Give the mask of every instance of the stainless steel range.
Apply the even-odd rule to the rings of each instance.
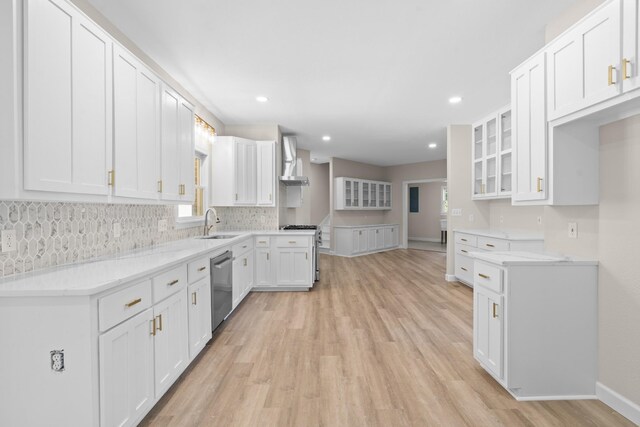
[[[319,256],[319,247],[322,241],[322,234],[321,230],[318,226],[314,225],[284,225],[286,226],[281,226],[281,230],[316,230],[314,241],[313,254],[313,258],[315,274],[315,281],[319,281],[319,264],[318,260]]]

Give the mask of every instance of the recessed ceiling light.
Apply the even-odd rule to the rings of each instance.
[[[430,143],[427,145],[429,146],[427,147],[432,149],[437,147],[437,143]]]
[[[257,96],[256,99],[257,102],[264,103],[268,102],[268,98],[264,96]]]
[[[331,139],[332,138],[328,135],[326,135],[322,137],[322,140],[325,141],[330,141]]]
[[[456,104],[461,102],[462,101],[462,97],[458,96],[454,96],[448,99],[451,104]]]

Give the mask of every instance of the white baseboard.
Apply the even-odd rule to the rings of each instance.
[[[448,282],[453,282],[458,281],[458,280],[455,275],[451,274],[446,274],[445,276],[445,280]]]
[[[408,237],[408,240],[412,240],[419,241],[427,242],[440,243],[442,239],[438,238],[431,238],[413,237]]]
[[[601,401],[627,418],[634,423],[640,425],[640,405],[635,403],[599,382],[596,382],[596,395]]]

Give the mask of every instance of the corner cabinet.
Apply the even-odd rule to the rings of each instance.
[[[362,209],[377,210],[387,210],[392,208],[392,183],[343,177],[339,177],[334,180],[335,204],[335,210],[358,210]]]
[[[597,365],[597,263],[557,259],[536,253],[520,252],[514,256],[507,252],[490,254],[476,253],[474,263],[473,355],[482,367],[517,400],[583,399],[595,397]]]
[[[24,190],[104,195],[109,194],[109,174],[111,169],[112,117],[112,41],[107,34],[65,0],[28,0],[24,5]]]
[[[505,108],[477,123],[472,126],[472,199],[492,199],[510,197],[512,188],[512,146],[511,111],[509,107]]]

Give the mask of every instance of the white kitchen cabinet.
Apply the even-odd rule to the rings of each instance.
[[[217,206],[260,206],[274,205],[275,171],[275,164],[273,158],[275,148],[272,147],[270,153],[267,146],[268,142],[260,142],[261,149],[259,153],[256,141],[230,136],[216,137],[212,146],[212,163],[211,204]],[[257,183],[267,177],[269,182]],[[260,193],[261,202],[258,202],[258,189]],[[260,169],[258,165],[258,154],[260,154]]]
[[[247,249],[241,252],[233,250],[234,254],[232,281],[233,281],[232,292],[233,308],[237,307],[240,303],[248,294],[253,286],[254,280],[254,258],[253,247],[249,248],[247,244]]]
[[[150,408],[155,401],[154,388],[154,364],[153,309],[150,308],[123,323],[100,336],[99,340],[100,356],[100,425],[105,427],[116,426],[134,426]]]
[[[377,227],[375,228],[370,228],[365,231],[368,231],[368,247],[363,251],[361,247],[361,252],[372,252],[380,250],[384,248],[384,227]]]
[[[257,206],[275,206],[276,171],[275,160],[275,149],[276,145],[274,141],[257,141]]]
[[[211,285],[210,278],[206,277],[188,286],[188,292],[189,342],[189,357],[191,361],[203,350],[206,344],[212,337],[211,296]]]
[[[24,145],[23,150],[24,190],[32,190],[97,195],[107,195],[109,191],[109,176],[111,164],[112,119],[112,41],[109,36],[70,4],[62,0],[31,0],[24,3]]]
[[[369,251],[369,237],[367,229],[357,229],[352,231],[352,243],[353,253],[361,253]]]
[[[187,289],[185,288],[154,306],[153,313],[155,322],[153,326],[155,331],[154,342],[155,368],[155,388],[156,398],[162,396],[184,370],[189,362],[189,341],[187,303]]]
[[[639,0],[623,0],[622,6],[623,10],[622,17],[623,36],[622,45],[622,61],[620,78],[622,79],[622,92],[628,92],[640,87],[640,74],[638,71],[638,67],[640,56],[640,21],[640,4]]]
[[[545,48],[548,60],[547,67],[548,83],[548,113],[550,121],[614,97],[620,93],[619,83],[621,63],[621,0],[609,0],[605,6],[598,9],[551,43]]]
[[[257,247],[255,251],[255,261],[256,267],[255,282],[255,286],[259,287],[264,286],[272,286],[274,283],[273,277],[272,260],[271,250],[269,247],[263,248],[259,248]]]
[[[511,85],[513,133],[513,185],[512,202],[545,200],[547,196],[548,181],[547,168],[547,124],[545,96],[546,92],[545,53],[542,52],[529,60],[511,73]]]
[[[178,151],[180,166],[180,183],[182,186],[182,192],[180,200],[189,203],[193,203],[195,199],[195,107],[182,98],[180,98],[178,113]]]
[[[117,196],[144,199],[157,199],[159,194],[160,164],[159,150],[160,114],[159,104],[160,88],[160,80],[132,55],[118,45],[114,45],[113,52],[114,141],[113,148],[115,179],[113,193]]]
[[[597,287],[598,269],[597,262],[582,260],[578,261],[541,253],[493,251],[495,252],[474,252],[474,332],[473,355],[482,367],[517,400],[583,399],[595,397],[597,365]]]
[[[382,225],[338,226],[334,226],[335,240],[335,254],[342,256],[355,256],[391,249],[398,247],[399,241],[399,226],[395,224],[380,224]]]
[[[502,378],[502,373],[503,335],[502,314],[501,316],[502,302],[502,297],[499,295],[481,286],[476,286],[474,290],[474,355],[480,362],[498,378]]]
[[[340,210],[381,209],[391,209],[391,183],[343,177],[339,177],[334,180],[335,202],[335,209]]]
[[[505,197],[509,197],[511,193],[511,157],[512,153],[511,140],[511,112],[510,107],[505,107],[472,126],[472,199],[476,200],[483,199],[493,199]]]
[[[309,247],[298,247],[296,248],[278,248],[278,254],[277,275],[278,285],[283,286],[309,286],[311,279],[311,271],[312,255]]]
[[[235,178],[236,185],[235,202],[239,205],[256,205],[256,190],[257,184],[256,180],[257,166],[257,152],[256,143],[253,141],[237,139],[235,143]]]

